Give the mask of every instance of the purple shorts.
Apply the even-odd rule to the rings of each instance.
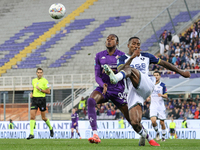
[[[109,88],[104,96],[103,94],[104,98],[104,103],[110,100],[119,108],[124,105],[127,104],[126,97],[126,93],[124,92],[113,90],[109,90]],[[102,87],[98,87],[94,90],[97,91],[99,91],[101,93],[103,92],[103,88]]]
[[[78,128],[78,122],[74,127],[74,123],[72,123],[71,126],[71,128],[73,128],[77,130]]]

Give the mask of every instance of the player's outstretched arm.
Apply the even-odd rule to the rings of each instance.
[[[189,78],[191,76],[189,71],[184,71],[175,67],[175,66],[165,61],[161,60],[159,61],[161,62],[157,63],[165,68],[180,74],[182,76],[186,78]]]

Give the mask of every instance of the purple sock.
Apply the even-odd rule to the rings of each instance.
[[[73,138],[74,132],[71,132],[71,138]]]
[[[89,98],[87,102],[88,108],[88,118],[93,131],[96,130],[97,130],[96,116],[96,112],[95,108],[96,102],[93,98]]]

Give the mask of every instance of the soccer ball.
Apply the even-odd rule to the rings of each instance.
[[[60,19],[65,15],[66,11],[65,6],[63,4],[59,3],[54,3],[56,4],[52,4],[49,9],[49,13],[52,18],[55,19]]]

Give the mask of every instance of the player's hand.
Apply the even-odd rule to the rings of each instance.
[[[150,96],[145,100],[148,102],[151,100],[150,97]]]
[[[30,98],[33,98],[32,91],[30,94]]]
[[[74,123],[74,125],[75,127],[76,123]]]
[[[105,71],[103,68],[102,73],[102,74],[106,72]]]
[[[116,69],[112,69],[113,72],[116,73]]]
[[[116,69],[112,69],[113,72],[116,73]],[[105,73],[105,70],[103,68],[102,73]]]
[[[138,49],[134,51],[131,57],[132,58],[138,57],[140,55],[141,49]]]
[[[108,85],[105,83],[103,85],[103,90],[102,94],[105,95],[106,94]]]
[[[183,71],[180,73],[183,77],[188,78],[191,76],[189,71]]]
[[[39,88],[37,84],[36,88],[39,90],[41,89]]]
[[[158,96],[161,97],[163,95],[160,93],[158,93]]]

